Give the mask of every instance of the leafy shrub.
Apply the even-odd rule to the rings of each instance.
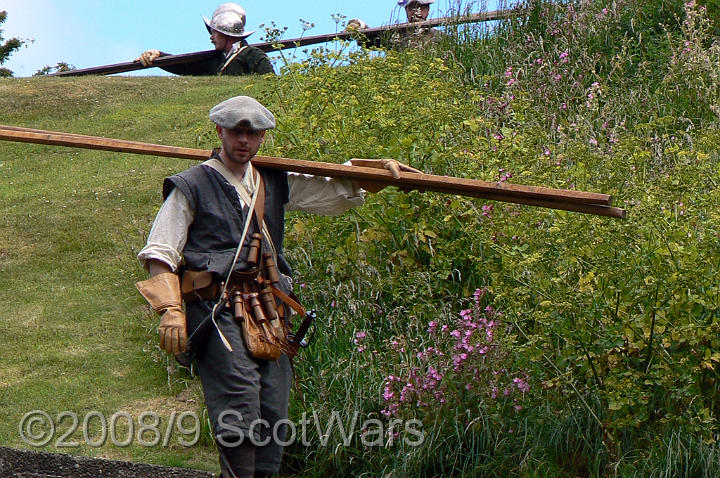
[[[314,380],[302,387],[304,400],[323,410],[359,410],[371,417],[421,417],[434,423],[421,449],[403,449],[408,455],[400,460],[396,449],[345,448],[339,455],[315,449],[321,472],[344,470],[342,460],[352,460],[358,472],[394,471],[415,476],[482,474],[482,470],[533,476],[600,476],[612,469],[643,470],[652,448],[675,436],[712,441],[717,432],[718,395],[717,391],[718,261],[717,131],[702,126],[716,123],[713,48],[708,45],[702,11],[687,5],[687,14],[675,16],[676,3],[655,5],[668,23],[660,29],[635,23],[633,33],[624,28],[628,8],[655,8],[649,3],[568,2],[558,5],[538,2],[529,21],[513,20],[499,27],[505,38],[486,37],[473,43],[474,56],[460,42],[438,59],[417,53],[350,56],[345,66],[305,65],[280,79],[265,94],[286,119],[269,147],[281,155],[342,161],[355,156],[395,158],[432,173],[612,193],[629,212],[628,220],[617,221],[466,198],[387,190],[345,219],[293,216],[287,244],[307,300],[326,311],[326,337],[298,368]],[[454,369],[452,335],[428,335],[426,323],[446,324],[452,332],[458,303],[480,288],[504,317],[493,366],[469,354],[467,358],[489,366]],[[535,384],[525,395],[522,411],[511,401],[493,401],[488,374],[508,370],[503,388],[514,391],[512,379]],[[499,42],[506,48],[502,67],[492,71],[501,59],[489,50]],[[703,74],[679,78],[680,70],[696,64]],[[701,459],[710,470],[714,459],[706,449]],[[478,388],[464,389],[478,369]],[[482,75],[468,73],[484,61]],[[680,46],[688,40],[693,48],[684,54]]]

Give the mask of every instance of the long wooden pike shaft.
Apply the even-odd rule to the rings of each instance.
[[[328,42],[335,40],[348,40],[361,34],[370,39],[374,38],[384,33],[412,28],[426,28],[447,25],[484,22],[509,18],[519,15],[522,10],[518,9],[507,9],[471,14],[437,18],[415,23],[405,23],[364,29],[353,32],[346,31],[334,33],[252,44],[255,47],[267,52],[299,47]],[[196,52],[158,57],[151,66],[144,66],[138,61],[125,62],[53,73],[46,76],[70,76],[103,75],[120,73],[139,70],[147,68],[168,66],[204,60],[218,53],[214,50]]]
[[[217,54],[217,50],[207,50],[205,51],[193,52],[189,53],[163,56],[156,59],[151,66],[144,66],[138,61],[134,61],[70,70],[52,73],[46,76],[76,76],[99,75],[106,75],[139,70],[154,67],[161,67],[193,62],[205,60],[212,57]]]
[[[418,28],[427,28],[468,23],[475,23],[505,19],[519,15],[522,10],[518,9],[505,9],[479,13],[438,18],[426,20],[421,22],[405,23],[362,29],[355,31],[344,31],[336,33],[311,36],[273,42],[261,43],[252,45],[266,51],[271,51],[304,46],[336,40],[349,40],[361,34],[371,39],[388,32]]]
[[[401,173],[400,179],[395,179],[389,171],[376,168],[263,156],[257,156],[252,160],[255,165],[269,168],[314,175],[369,181],[401,188],[430,191],[566,210],[619,218],[625,217],[625,210],[611,206],[612,198],[606,194],[499,183],[418,173]],[[0,125],[0,140],[62,146],[199,160],[207,160],[211,151],[77,134],[56,132],[12,126]]]

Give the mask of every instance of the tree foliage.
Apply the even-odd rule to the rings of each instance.
[[[0,27],[0,66],[9,58],[11,54],[17,50],[23,45],[24,41],[17,38],[13,38],[9,39],[3,43],[2,29]],[[0,77],[12,77],[13,75],[12,71],[4,67],[0,67]],[[7,11],[0,11],[0,26],[7,20]]]
[[[59,62],[53,66],[47,65],[41,69],[36,72],[33,76],[43,76],[48,75],[52,73],[59,72],[63,72],[73,70],[75,69],[75,67],[65,62]]]

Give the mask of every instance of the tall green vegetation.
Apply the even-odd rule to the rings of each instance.
[[[327,315],[323,335],[298,366],[304,407],[329,419],[334,411],[380,419],[385,426],[365,429],[371,438],[383,435],[387,449],[358,441],[348,448],[340,435],[328,446],[290,448],[301,464],[312,454],[317,475],[346,472],[393,473],[408,476],[480,476],[510,474],[526,476],[715,475],[720,465],[713,444],[717,436],[720,290],[718,286],[717,157],[720,56],[705,9],[694,2],[584,2],[529,2],[530,15],[494,26],[492,31],[464,31],[440,58],[391,54],[369,62],[359,59],[340,69],[310,62],[305,70],[291,69],[264,96],[281,108],[285,123],[276,136],[278,154],[334,159],[363,155],[397,158],[430,172],[612,193],[629,212],[629,220],[619,221],[415,193],[388,192],[373,198],[349,220],[296,216],[287,239],[306,297]],[[394,418],[422,420],[426,437],[420,448],[401,442],[404,433],[388,426]],[[478,300],[464,303],[476,291]]]

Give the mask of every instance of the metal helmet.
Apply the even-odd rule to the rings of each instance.
[[[206,27],[211,34],[213,29],[228,36],[238,38],[245,38],[254,32],[244,32],[246,17],[245,10],[239,5],[232,3],[225,3],[216,8],[210,21],[205,17],[203,17]]]
[[[213,13],[213,17],[227,11],[233,11],[244,16],[246,11],[239,5],[234,3],[224,3],[216,8]]]

